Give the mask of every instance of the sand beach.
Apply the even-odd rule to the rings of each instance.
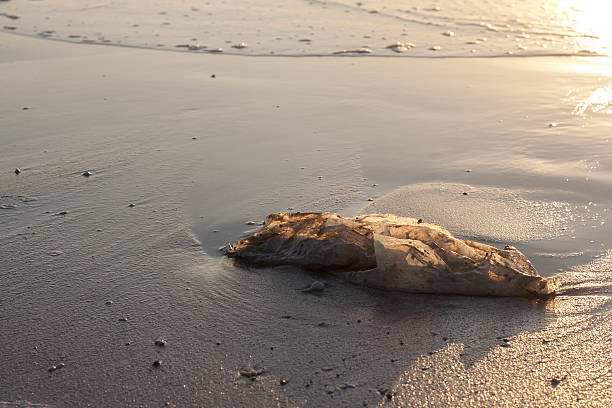
[[[372,55],[332,53],[367,44],[323,40],[312,56],[261,45],[266,52],[223,45],[224,31],[217,33],[223,53],[178,49],[172,36],[164,47],[99,41],[82,43],[81,39],[37,34],[45,30],[60,30],[53,19],[69,15],[42,8],[34,15],[30,4],[14,1],[0,3],[2,17],[0,37],[0,175],[0,407],[127,406],[285,407],[428,406],[611,406],[612,243],[610,239],[612,168],[610,140],[611,60],[568,51],[568,44],[556,44],[554,55],[505,56],[505,35],[488,56],[472,57],[463,45],[439,57],[429,57],[431,42],[421,41],[412,58],[383,48],[400,36],[380,40]],[[558,276],[563,284],[557,296],[546,300],[412,294],[363,288],[329,276],[289,268],[239,268],[218,249],[257,230],[267,214],[284,211],[333,211],[348,217],[371,212],[390,212],[438,223],[459,237],[520,248],[543,276]],[[325,282],[325,290],[311,294],[299,291],[316,280]],[[435,33],[443,41],[462,35],[457,28],[451,37]],[[115,28],[91,24],[92,31]]]

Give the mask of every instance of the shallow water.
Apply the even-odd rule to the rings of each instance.
[[[245,0],[228,2],[217,0],[171,1],[166,0],[144,1],[125,0],[109,2],[65,0],[61,2],[36,2],[15,0],[0,3],[1,27],[6,31],[68,41],[198,52],[219,52],[252,55],[329,55],[340,52],[368,48],[368,54],[386,56],[455,57],[488,56],[579,55],[608,54],[612,43],[612,34],[604,16],[609,9],[606,1],[545,0],[516,2],[508,0],[498,1],[448,0],[426,2],[411,0],[327,1],[321,0],[259,1]],[[397,42],[404,43],[404,48],[386,48]]]

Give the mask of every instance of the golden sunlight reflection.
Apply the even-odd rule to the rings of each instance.
[[[612,84],[607,85],[607,86],[596,89],[588,98],[581,102],[576,106],[574,110],[574,114],[580,115],[584,115],[587,110],[589,110],[594,113],[602,111],[607,114],[612,114],[612,109],[608,109],[609,106],[612,105]]]
[[[575,31],[592,38],[579,45],[587,48],[588,50],[600,53],[605,53],[605,49],[612,47],[612,24],[610,24],[610,18],[612,15],[612,2],[608,0],[559,0],[559,14],[568,20],[568,23],[573,27]]]

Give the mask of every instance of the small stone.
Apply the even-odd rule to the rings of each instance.
[[[281,379],[280,381],[280,385],[286,385],[288,382],[289,381],[285,379]]]
[[[216,78],[216,74],[212,74],[211,77],[212,78]]]
[[[23,171],[19,168],[15,168],[14,173],[17,175],[21,173]]]
[[[433,46],[429,49],[432,51],[437,51],[441,50],[441,47],[436,45],[437,46]]]
[[[367,201],[370,202],[374,201],[374,199],[372,198],[368,198]]]
[[[554,379],[551,379],[551,385],[554,387],[558,386],[560,384],[561,380],[556,378],[552,378]]]
[[[159,347],[165,347],[167,343],[168,342],[164,339],[160,338],[160,339],[155,340],[154,344]]]
[[[199,139],[195,136],[190,139],[195,140]]]
[[[32,108],[29,107],[23,107],[22,110],[28,110]]]
[[[499,345],[500,347],[507,348],[511,347],[511,345],[507,343],[503,343]]]
[[[216,342],[216,345],[219,346],[222,344],[220,342]]]
[[[356,385],[348,383],[346,383],[342,385],[339,387],[343,390],[350,389],[355,389],[356,387]]]
[[[192,44],[188,46],[187,49],[191,51],[198,51],[206,48],[208,47],[197,44]]]
[[[469,194],[466,192],[461,193],[466,196]]]
[[[264,373],[265,370],[263,368],[259,369],[256,369],[252,367],[249,367],[244,369],[240,370],[240,375],[249,378],[254,378]]]
[[[422,219],[418,219],[417,223],[419,224],[423,223],[423,220]]]
[[[60,216],[67,215],[68,212],[66,211],[63,211],[59,212],[53,215]]]
[[[56,367],[58,368],[56,369],[61,369],[65,367],[65,363],[61,362],[63,363],[59,363]]]
[[[309,292],[320,291],[324,290],[325,286],[326,285],[322,282],[318,281],[314,281],[307,287],[301,290],[303,292]]]
[[[558,123],[552,122],[548,124],[548,127],[557,127],[558,125]]]
[[[447,31],[441,34],[448,37],[452,37],[456,34],[452,31]]]
[[[233,45],[232,44],[232,48],[241,49],[247,48],[249,44],[242,42],[241,43]]]
[[[473,171],[472,169],[466,169],[463,171],[469,173]]]
[[[53,372],[57,370],[57,366],[56,365],[52,365],[48,370],[49,372]]]
[[[121,322],[127,322],[128,320],[128,318],[126,317],[120,317],[118,320]]]
[[[153,367],[160,367],[162,364],[162,360],[157,360],[152,363]]]
[[[248,221],[244,224],[249,225],[256,225],[256,222],[252,221]]]
[[[135,204],[131,203],[127,206],[131,208],[135,207]]]
[[[82,173],[82,176],[86,177],[90,177],[93,173],[90,171],[86,171]]]

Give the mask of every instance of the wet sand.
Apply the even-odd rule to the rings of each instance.
[[[0,363],[0,406],[350,406],[610,406],[610,348],[611,246],[606,234],[611,176],[606,119],[593,114],[588,120],[572,115],[572,108],[608,82],[606,61],[578,59],[396,61],[392,66],[379,59],[265,59],[164,53],[52,42],[1,34],[0,84],[6,97],[0,102],[0,196],[0,247],[2,295],[0,299],[0,338],[4,339]],[[448,216],[437,201],[426,207],[398,198],[408,190],[432,199],[431,186],[442,184],[443,197],[460,186],[472,186],[465,198],[478,197],[479,206],[465,205],[459,234],[509,240],[520,211],[506,218],[500,200],[514,199],[538,209],[555,208],[551,220],[536,229],[540,236],[522,235],[515,244],[530,257],[554,247],[535,263],[542,276],[558,274],[564,281],[561,295],[549,301],[416,295],[369,290],[331,278],[285,268],[247,270],[234,267],[216,248],[256,227],[267,213],[286,210],[328,210],[350,216],[382,204],[406,211],[424,210],[431,218]],[[557,244],[570,242],[572,251],[586,254],[579,262],[559,261]],[[317,278],[329,286],[318,295],[298,291]],[[478,222],[499,222],[501,235]],[[482,216],[475,209],[484,203],[487,213]],[[162,348],[154,344],[159,337],[168,341]]]

